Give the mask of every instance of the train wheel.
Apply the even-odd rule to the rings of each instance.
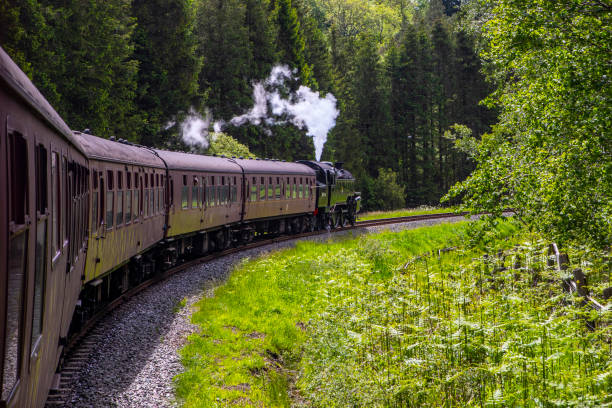
[[[339,215],[340,219],[340,224],[342,228],[346,228],[349,223],[349,217],[348,213],[342,213]]]
[[[324,224],[327,231],[331,231],[334,227],[334,222],[333,218],[331,214],[327,214],[325,220]]]
[[[316,220],[313,216],[309,216],[307,219],[307,229],[310,233],[311,232],[315,231],[316,227]]]
[[[333,228],[338,228],[342,226],[342,215],[341,211],[336,211],[338,212],[334,212],[332,216],[333,222]]]

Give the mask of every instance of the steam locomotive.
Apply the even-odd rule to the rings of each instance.
[[[353,176],[338,163],[303,161],[292,163],[274,160],[215,157],[159,150],[133,144],[123,140],[107,140],[86,133],[71,131],[31,82],[0,47],[0,192],[0,295],[0,351],[2,358],[0,369],[0,407],[39,407],[44,405],[49,390],[57,379],[56,372],[71,329],[83,322],[103,304],[127,291],[152,275],[188,259],[276,234],[288,234],[354,224],[359,205],[359,193],[355,192]]]

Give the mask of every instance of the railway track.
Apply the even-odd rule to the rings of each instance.
[[[54,384],[47,397],[46,407],[59,407],[67,405],[70,392],[69,386],[81,372],[88,359],[89,354],[94,350],[99,340],[97,336],[90,335],[94,327],[106,316],[133,297],[147,288],[170,277],[175,274],[203,263],[243,251],[277,243],[313,236],[327,234],[328,230],[321,230],[286,236],[279,236],[260,240],[246,245],[207,255],[203,257],[185,262],[156,275],[150,279],[131,289],[107,304],[99,311],[76,333],[69,338],[65,351],[61,372],[56,374]],[[362,221],[358,222],[353,226],[348,226],[336,228],[332,232],[339,232],[383,225],[450,218],[465,215],[465,213],[440,213],[438,214],[430,214]]]

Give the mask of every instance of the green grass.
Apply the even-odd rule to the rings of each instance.
[[[546,268],[542,244],[518,240],[513,224],[504,221],[492,233],[473,223],[460,223],[394,233],[385,233],[323,244],[304,242],[291,249],[244,262],[235,269],[227,283],[217,289],[214,297],[201,300],[192,320],[201,327],[200,334],[193,334],[181,354],[186,371],[176,377],[176,397],[187,407],[258,406],[273,407],[304,406],[324,407],[419,406],[461,407],[466,406],[602,406],[612,403],[605,392],[612,389],[610,370],[610,329],[586,330],[580,303],[561,293],[555,272]],[[439,255],[437,249],[458,247]]]
[[[357,219],[359,221],[373,220],[377,219],[401,217],[410,216],[430,214],[451,213],[456,209],[451,207],[447,208],[432,207],[422,206],[416,208],[408,209],[404,209],[389,211],[375,211],[358,214]]]

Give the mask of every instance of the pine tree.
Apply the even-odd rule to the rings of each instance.
[[[54,9],[51,5],[43,6],[38,0],[26,0],[22,1],[10,0],[0,0],[0,44],[17,64],[30,78],[36,85],[41,92],[53,106],[59,108],[61,101],[61,95],[53,81],[59,75],[53,75],[67,62],[61,60],[53,48],[48,44],[55,36],[54,28],[48,24],[48,14],[52,14]]]
[[[433,108],[435,115],[432,119],[434,123],[432,131],[435,136],[433,141],[436,146],[436,174],[437,194],[440,196],[445,193],[450,185],[449,174],[450,164],[446,157],[449,152],[448,141],[442,136],[451,124],[450,119],[453,115],[452,111],[455,104],[453,92],[453,87],[455,83],[454,79],[452,75],[455,72],[451,69],[453,58],[453,47],[446,27],[443,20],[439,20],[435,23],[432,34],[433,101]]]
[[[262,79],[268,76],[275,62],[276,57],[275,52],[274,43],[276,35],[276,28],[271,22],[271,18],[269,14],[269,2],[266,0],[246,0],[245,5],[246,9],[245,14],[245,23],[248,33],[250,53],[248,54],[251,59],[248,64],[250,68],[249,76],[250,80]]]
[[[312,5],[308,4],[305,0],[294,0],[294,5],[299,16],[302,35],[305,41],[305,47],[304,51],[305,59],[312,70],[312,77],[311,85],[316,85],[316,88],[326,93],[331,91],[332,83],[331,71],[330,54],[326,38],[319,27],[319,23],[314,17]]]
[[[142,144],[157,145],[163,142],[166,136],[160,133],[167,122],[179,115],[188,111],[191,106],[197,106],[200,102],[198,93],[197,82],[201,61],[196,55],[196,39],[194,35],[194,14],[191,0],[133,0],[132,13],[137,20],[137,28],[134,35],[136,47],[135,56],[139,63],[137,106],[146,123],[142,136]]]
[[[311,85],[312,79],[312,71],[305,58],[305,42],[300,30],[300,23],[295,9],[292,5],[292,0],[276,0],[276,21],[278,26],[277,47],[281,63],[286,63],[292,68],[297,69],[299,75],[304,85]]]
[[[136,87],[137,64],[133,58],[133,47],[130,39],[134,28],[134,21],[130,16],[130,0],[114,0],[102,2],[85,2],[81,0],[70,0],[55,4],[43,4],[57,7],[48,17],[48,23],[53,29],[54,34],[47,44],[54,51],[59,62],[49,74],[56,88],[61,95],[61,102],[55,107],[72,129],[88,128],[95,134],[106,137],[115,134],[128,138],[135,138],[137,132],[134,120],[134,94]]]
[[[394,168],[396,165],[393,152],[394,148],[390,143],[387,125],[389,116],[383,73],[375,39],[371,36],[365,35],[359,39],[359,48],[356,57],[352,91],[355,107],[355,127],[361,136],[365,155],[366,170],[369,175],[375,177],[379,168],[388,168],[390,163]]]
[[[404,31],[403,40],[398,50],[395,46],[390,52],[389,59],[389,74],[391,83],[390,100],[391,113],[393,125],[393,135],[399,155],[400,175],[400,181],[406,188],[406,204],[413,207],[419,203],[417,195],[419,180],[417,171],[419,164],[417,160],[417,117],[418,101],[415,91],[422,75],[418,59],[417,36],[415,25],[408,25]]]

